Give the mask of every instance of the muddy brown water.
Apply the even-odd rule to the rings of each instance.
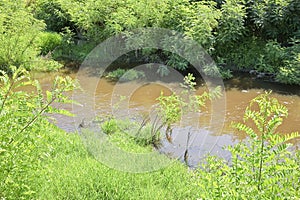
[[[226,158],[231,156],[223,147],[233,144],[247,137],[244,133],[238,132],[231,127],[231,122],[242,122],[244,112],[250,100],[263,93],[267,90],[273,90],[272,96],[278,99],[280,103],[284,104],[289,110],[289,115],[278,129],[279,133],[288,133],[300,130],[300,93],[299,86],[292,86],[269,82],[257,79],[246,74],[237,74],[235,78],[224,81],[226,92],[225,91],[226,108],[222,114],[225,120],[214,122],[222,125],[222,130],[216,133],[209,128],[211,121],[211,108],[210,104],[199,113],[185,116],[183,122],[174,126],[171,143],[163,137],[162,144],[159,150],[164,153],[169,154],[183,161],[183,154],[188,147],[189,153],[188,161],[190,166],[196,166],[200,159],[208,152]],[[87,121],[97,116],[104,117],[112,114],[118,117],[128,117],[133,120],[140,120],[140,116],[144,116],[152,112],[159,96],[163,90],[165,95],[169,95],[175,90],[180,88],[179,82],[168,81],[163,83],[159,81],[151,82],[135,81],[120,83],[113,82],[104,78],[92,77],[88,75],[80,77],[80,84],[85,86],[97,82],[94,90],[86,93],[82,92],[76,92],[68,95],[74,95],[76,100],[81,104],[73,107],[70,105],[55,105],[59,107],[66,109],[75,113],[77,117],[73,118],[60,115],[54,115],[56,125],[61,128],[69,132],[76,131],[80,123]],[[32,76],[39,80],[44,89],[49,89],[55,76],[60,75],[76,78],[77,73],[68,71],[67,72],[51,73],[36,73]],[[205,90],[206,86],[199,86],[195,92],[199,94]],[[292,141],[299,148],[300,139]],[[189,132],[191,136],[187,145],[187,138]]]

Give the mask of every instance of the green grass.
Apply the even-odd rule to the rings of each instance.
[[[142,146],[138,144],[137,145],[136,139],[126,134],[119,132],[110,136],[109,140],[121,149],[128,152],[139,153],[148,153],[153,151],[153,147],[149,145],[147,146]]]
[[[100,131],[96,132],[83,128],[80,134],[64,132],[49,122],[43,113],[47,111],[63,114],[70,114],[65,110],[57,110],[49,105],[53,102],[70,102],[62,93],[76,88],[76,83],[69,78],[56,77],[52,91],[44,95],[35,81],[31,83],[36,85],[37,93],[13,92],[17,88],[30,83],[25,69],[12,67],[13,74],[11,78],[2,71],[0,97],[0,199],[120,199],[268,199],[300,199],[300,182],[300,151],[291,152],[287,143],[294,138],[299,137],[297,132],[283,135],[277,134],[276,130],[288,113],[287,108],[279,103],[277,99],[270,97],[270,93],[262,94],[252,100],[245,112],[244,123],[238,123],[233,126],[249,135],[248,142],[241,142],[227,149],[232,153],[231,164],[220,158],[208,157],[198,170],[191,170],[183,164],[155,151],[152,145],[159,139],[160,133],[153,134],[150,122],[141,128],[138,123],[127,120],[122,121],[111,118],[98,126]],[[255,122],[256,128],[252,128],[246,125],[250,121]]]
[[[197,196],[197,186],[192,184],[191,174],[188,171],[187,167],[181,163],[176,161],[171,166],[154,172],[144,173],[130,173],[118,171],[110,168],[102,164],[92,157],[85,148],[79,136],[75,134],[71,134],[67,135],[61,131],[55,130],[56,132],[51,134],[55,139],[56,146],[55,148],[57,153],[53,154],[47,161],[43,162],[39,169],[36,173],[38,190],[35,196],[40,199],[195,199]],[[119,143],[125,149],[140,151],[142,147],[137,145],[133,140],[126,141],[124,136],[117,134],[111,138],[113,142]]]

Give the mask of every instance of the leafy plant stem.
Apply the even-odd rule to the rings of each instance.
[[[258,190],[260,191],[262,190],[261,185],[262,185],[261,180],[262,171],[263,161],[264,146],[265,136],[265,126],[267,115],[267,105],[265,105],[264,114],[262,130],[261,143],[260,160],[259,167],[258,184]]]
[[[34,116],[19,132],[17,133],[19,134],[25,130],[27,128],[33,123],[34,123],[37,118],[42,115],[47,108],[56,100],[56,97],[55,97],[41,109],[39,113]]]
[[[6,93],[4,97],[4,99],[2,103],[0,111],[0,116],[4,108],[4,106],[8,98],[9,94],[13,87],[15,83],[15,81],[13,78],[12,81],[9,87],[7,92]]]
[[[25,130],[36,121],[38,117],[42,115],[45,111],[56,99],[56,97],[55,97],[43,107],[38,114],[35,115],[23,128],[18,132],[17,133],[15,136],[20,134],[21,133]],[[13,136],[8,144],[10,144],[14,141]],[[22,142],[25,138],[20,142],[21,144]]]

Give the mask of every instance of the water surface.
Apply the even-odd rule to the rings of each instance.
[[[224,81],[226,92],[226,110],[219,113],[225,115],[225,121],[214,121],[223,125],[222,131],[215,132],[210,129],[211,123],[211,106],[208,102],[207,107],[199,113],[184,116],[185,119],[174,128],[172,136],[172,143],[165,139],[162,140],[162,145],[159,151],[179,157],[182,161],[184,152],[188,147],[189,151],[189,165],[195,166],[202,156],[209,152],[225,157],[231,156],[222,147],[233,144],[247,137],[244,133],[238,132],[231,127],[231,122],[242,122],[244,112],[250,101],[258,95],[263,93],[267,90],[273,90],[272,96],[278,99],[280,103],[284,104],[289,110],[289,116],[278,129],[278,132],[285,133],[295,132],[300,130],[300,91],[298,86],[292,86],[258,80],[246,74],[239,74],[237,77],[230,80]],[[169,95],[174,91],[180,91],[180,87],[178,82],[167,81],[163,82],[157,81],[150,82],[136,81],[118,83],[110,81],[104,78],[100,78],[93,76],[87,75],[80,78],[82,85],[88,85],[96,81],[98,85],[94,91],[86,93],[79,92],[75,93],[76,99],[81,105],[74,108],[70,105],[56,105],[62,108],[75,112],[77,118],[72,118],[59,115],[55,115],[57,126],[69,132],[75,131],[83,120],[99,116],[104,117],[112,114],[119,117],[128,117],[134,120],[141,120],[141,117],[153,112],[159,96],[162,91],[165,95]],[[75,78],[77,73],[68,71],[64,73],[41,73],[33,74],[33,76],[39,80],[44,89],[50,89],[53,78],[57,75],[68,75]],[[203,85],[197,88],[196,93],[201,94],[207,88]],[[190,134],[190,140],[187,145],[187,138],[189,132]],[[294,143],[299,145],[300,140],[295,140]]]

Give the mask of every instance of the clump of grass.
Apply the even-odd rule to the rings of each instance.
[[[101,125],[101,129],[105,134],[110,135],[113,140],[125,140],[133,142],[140,146],[145,147],[151,146],[158,147],[161,139],[160,134],[160,129],[163,127],[157,127],[159,122],[155,120],[152,124],[149,119],[150,118],[146,118],[140,123],[128,120],[118,120],[114,118],[110,118],[102,123]]]
[[[145,77],[145,76],[144,72],[133,69],[128,70],[119,68],[115,70],[110,72],[105,77],[113,80],[118,81],[118,80],[124,82],[128,81],[137,80],[137,79]]]

